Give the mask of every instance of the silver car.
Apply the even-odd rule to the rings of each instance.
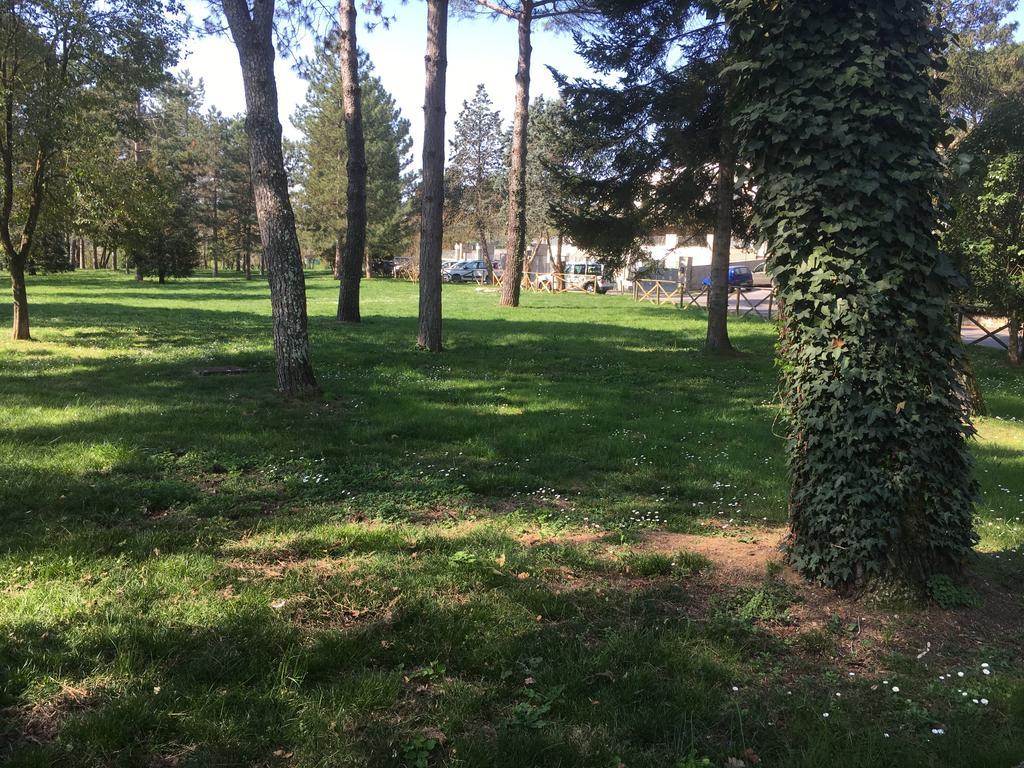
[[[442,279],[446,282],[454,283],[473,282],[486,282],[488,276],[486,263],[481,260],[468,260],[454,263],[446,268],[442,269]]]

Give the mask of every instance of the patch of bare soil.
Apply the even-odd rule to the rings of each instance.
[[[999,579],[983,566],[981,555],[968,577],[967,585],[979,598],[977,606],[946,610],[933,605],[909,605],[900,609],[870,594],[846,595],[809,583],[786,564],[781,547],[787,532],[783,529],[751,529],[732,532],[727,536],[706,536],[655,531],[644,532],[632,549],[669,554],[681,551],[697,552],[712,561],[714,569],[689,580],[690,608],[702,612],[710,606],[715,596],[739,588],[760,588],[772,580],[783,583],[795,596],[784,620],[765,623],[764,628],[784,640],[799,640],[802,636],[816,633],[833,638],[836,652],[854,666],[877,667],[879,653],[898,651],[915,655],[926,663],[945,664],[988,648],[1005,648],[1017,655],[1024,652],[1024,603],[1005,578]],[[665,577],[637,580],[630,577],[572,573],[561,573],[562,589],[607,588],[642,588],[665,582]],[[588,543],[600,541],[600,535],[585,533],[556,540]]]
[[[567,531],[552,535],[544,535],[535,531],[526,531],[519,535],[518,540],[523,546],[530,547],[551,543],[577,545],[600,543],[607,539],[608,535],[605,531]]]
[[[767,574],[770,562],[776,564],[773,568],[780,566],[779,577],[792,584],[802,583],[801,577],[785,565],[780,547],[786,534],[775,530],[745,532],[737,536],[706,536],[658,531],[645,532],[641,535],[639,549],[669,554],[680,551],[691,551],[705,556],[714,564],[716,576],[727,583],[742,584],[763,580]]]
[[[354,563],[330,558],[303,558],[301,559],[253,560],[245,560],[235,559],[226,561],[223,565],[234,570],[241,571],[245,574],[237,579],[241,581],[246,581],[252,578],[273,579],[280,579],[290,572],[298,571],[311,573],[316,576],[328,577],[345,572],[352,572],[355,568]]]
[[[0,734],[0,747],[9,746],[21,742],[43,744],[53,741],[57,736],[64,719],[74,712],[83,710],[90,706],[96,697],[88,690],[64,684],[60,692],[46,701],[0,709],[0,717],[14,723],[12,744],[3,744],[4,737]]]

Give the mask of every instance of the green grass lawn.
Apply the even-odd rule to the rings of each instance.
[[[287,404],[274,397],[266,285],[232,277],[138,284],[123,275],[86,273],[31,279],[32,343],[0,343],[0,762],[10,766],[566,766],[680,768],[738,760],[764,766],[1015,766],[1024,760],[1024,607],[1019,590],[1024,539],[1024,378],[987,350],[973,356],[992,415],[978,420],[979,547],[970,587],[977,606],[953,610],[844,599],[801,585],[770,561],[754,574],[715,554],[775,542],[785,522],[786,472],[776,396],[773,326],[756,319],[731,324],[737,359],[703,355],[704,313],[633,303],[628,297],[528,294],[518,310],[500,310],[494,294],[463,286],[445,288],[445,354],[415,350],[416,285],[377,280],[364,284],[363,325],[345,328],[333,322],[337,283],[323,275],[308,280],[314,362],[325,396],[315,403]],[[239,376],[195,376],[193,368],[229,364],[250,369]]]

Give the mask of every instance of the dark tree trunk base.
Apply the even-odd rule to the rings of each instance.
[[[10,269],[13,303],[12,332],[11,339],[25,341],[31,340],[29,316],[29,310],[24,270],[23,266],[12,262]]]

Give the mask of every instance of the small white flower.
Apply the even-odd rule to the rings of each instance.
[[[980,701],[982,705],[987,705],[989,704],[989,700],[986,698],[981,698]]]
[[[823,719],[824,718],[828,718],[830,713],[826,712],[822,714]]]
[[[963,678],[964,676],[964,672],[960,671],[956,673],[958,677]]]
[[[991,673],[990,669],[986,668],[982,669],[983,674],[988,675],[992,674]]]
[[[894,693],[898,693],[900,690],[898,686],[892,686],[892,689],[891,689]]]

